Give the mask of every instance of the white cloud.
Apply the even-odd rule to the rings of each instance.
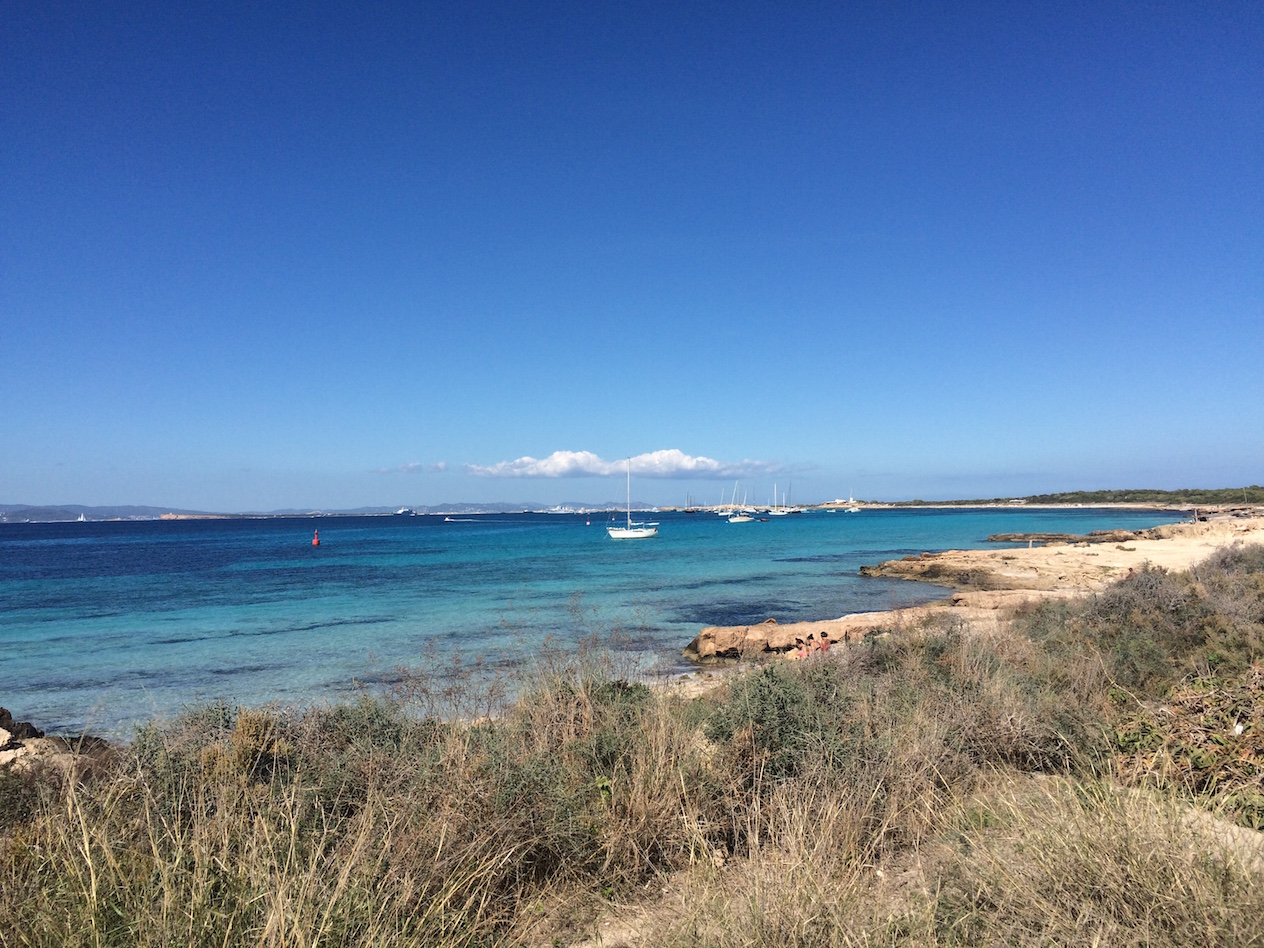
[[[627,472],[627,460],[606,461],[592,452],[557,451],[542,460],[527,456],[486,466],[467,464],[464,468],[467,473],[483,477],[517,477],[540,478],[621,476]],[[667,449],[634,456],[631,460],[632,472],[641,477],[681,479],[699,478],[716,479],[774,473],[782,470],[782,466],[771,462],[747,460],[739,462],[723,462],[701,456],[690,456],[676,449]]]

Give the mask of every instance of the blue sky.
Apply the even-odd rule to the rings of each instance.
[[[599,501],[623,496],[619,459],[638,455],[636,496],[658,503],[714,498],[738,476],[754,501],[792,480],[796,499],[994,496],[1124,486],[1223,486],[1264,481],[1264,6],[1253,4],[549,4],[18,4],[0,4],[0,503],[146,504],[225,510],[502,500]]]

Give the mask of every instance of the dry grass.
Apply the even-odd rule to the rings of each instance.
[[[1243,673],[1221,678],[1203,678],[1180,684],[1161,702],[1145,703],[1118,727],[1118,772],[1126,782],[1176,789],[1207,807],[1257,831],[1264,828],[1264,664],[1257,663]]]
[[[1260,944],[1264,939],[1259,920],[1264,912],[1264,881],[1220,838],[1191,824],[1174,801],[1153,794],[1116,789],[1105,783],[1045,781],[1038,792],[1006,793],[991,801],[985,820],[994,826],[961,833],[953,857],[942,862],[933,912],[935,943],[974,945],[1050,945],[1223,946]],[[926,931],[925,918],[909,927],[909,934]]]
[[[1257,866],[1264,847],[1257,837],[1246,854],[1214,821],[1195,822],[1169,797],[1117,788],[1105,782],[995,775],[944,814],[951,826],[918,848],[872,864],[854,818],[828,791],[824,800],[804,784],[777,798],[776,831],[749,859],[720,871],[697,871],[678,885],[683,892],[674,914],[645,918],[637,932],[618,943],[648,946],[839,948],[866,945],[1126,945],[1130,946],[1255,945],[1264,940],[1258,920],[1264,907],[1264,881]]]
[[[674,700],[654,695],[646,686],[595,678],[577,666],[551,672],[498,718],[470,724],[412,716],[400,705],[366,699],[354,705],[308,710],[203,708],[166,727],[145,729],[112,771],[87,785],[72,781],[29,812],[0,844],[0,943],[102,945],[147,944],[484,944],[529,926],[539,907],[567,890],[615,894],[710,849],[702,840],[716,785],[708,782],[705,744]]]
[[[93,779],[35,782],[0,773],[0,945],[413,945],[568,944],[584,939],[598,914],[619,903],[639,906],[645,922],[622,939],[637,944],[833,946],[869,944],[1256,944],[1263,905],[1258,870],[1245,868],[1204,823],[1183,818],[1179,797],[1249,822],[1261,781],[1257,760],[1264,556],[1249,548],[1225,553],[1184,578],[1147,570],[1084,607],[1047,606],[1022,617],[1015,628],[983,636],[947,619],[804,663],[773,663],[732,679],[707,698],[690,700],[639,684],[611,651],[546,657],[528,680],[506,685],[467,667],[443,676],[401,673],[393,698],[304,710],[207,706],[169,724],[150,727]],[[1237,744],[1219,739],[1241,723]]]

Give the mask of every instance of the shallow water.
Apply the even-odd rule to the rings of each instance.
[[[859,577],[859,566],[926,550],[981,547],[993,533],[1148,527],[1180,518],[1172,513],[1085,509],[1067,510],[874,510],[854,514],[818,512],[738,525],[711,514],[662,514],[659,537],[641,541],[612,541],[597,516],[528,514],[468,517],[454,523],[435,516],[31,524],[0,524],[0,705],[44,728],[122,735],[135,723],[211,698],[246,704],[331,700],[390,676],[392,667],[417,661],[427,646],[496,663],[518,661],[549,636],[564,645],[594,633],[617,634],[623,646],[658,657],[667,670],[682,663],[679,652],[704,625],[821,619],[930,601],[943,593],[928,584]],[[310,545],[314,528],[320,529],[321,546]]]

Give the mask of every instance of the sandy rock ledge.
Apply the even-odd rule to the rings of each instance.
[[[1030,547],[926,553],[861,568],[861,575],[924,581],[946,587],[947,599],[929,605],[883,612],[856,614],[832,620],[779,624],[773,619],[753,625],[707,627],[682,651],[685,657],[704,663],[765,657],[792,651],[796,639],[825,633],[836,643],[857,643],[876,632],[893,631],[918,624],[935,614],[950,611],[978,632],[997,627],[1018,609],[1041,599],[1084,597],[1148,565],[1176,571],[1187,570],[1221,548],[1240,542],[1264,542],[1264,516],[1257,510],[1212,513],[1204,520],[1166,525],[1143,531],[1110,531],[1065,541],[1051,540],[1051,535],[1006,536],[1010,543],[1030,539]]]

